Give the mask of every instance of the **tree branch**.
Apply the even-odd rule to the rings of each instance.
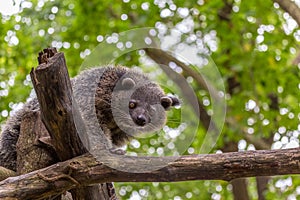
[[[79,186],[85,186],[98,183],[111,182],[168,182],[198,180],[224,180],[229,181],[237,178],[259,176],[269,176],[291,174],[300,174],[300,148],[295,149],[273,150],[267,150],[240,152],[217,154],[181,156],[176,159],[171,157],[141,157],[119,156],[117,157],[129,166],[132,165],[142,168],[150,162],[161,162],[161,160],[174,159],[168,163],[162,168],[151,172],[121,171],[110,167],[103,163],[99,163],[92,156],[87,154],[67,161],[55,164],[49,167],[16,177],[12,177],[0,182],[0,198],[11,197],[17,197],[21,199],[32,199],[45,198],[49,194],[54,195],[49,191],[53,190],[58,194]],[[111,157],[111,162],[115,161],[115,157]]]
[[[172,62],[176,63],[176,65],[180,66],[187,75],[193,77],[199,86],[209,92],[214,98],[218,98],[217,93],[214,88],[206,84],[205,80],[203,79],[201,75],[197,73],[192,69],[171,55],[164,51],[160,49],[147,48],[145,51],[150,58],[160,65],[160,68],[168,75],[170,79],[177,83],[180,89],[185,97],[193,107],[193,109],[198,116],[205,129],[208,130],[210,127],[212,131],[218,132],[218,129],[214,122],[211,120],[211,116],[207,112],[202,102],[197,99],[197,102],[193,102],[194,91],[190,91],[192,90],[184,83],[180,81],[182,80],[177,78],[180,76],[169,67],[169,63]]]
[[[293,18],[297,23],[300,28],[300,9],[298,5],[293,1],[289,0],[272,0],[277,3],[278,3],[281,8],[292,16]],[[296,57],[293,61],[292,63],[295,65],[298,65],[300,62],[300,54],[299,51]]]
[[[300,26],[300,9],[295,2],[294,2],[290,0],[272,0],[277,3],[278,3],[281,8],[292,16],[292,18],[296,21],[299,26]]]
[[[40,141],[47,141],[46,144],[53,147],[60,161],[64,161],[88,152],[84,145],[83,145],[79,136],[77,128],[75,125],[74,117],[79,111],[75,109],[72,95],[72,88],[63,52],[58,54],[55,48],[48,48],[41,52],[38,57],[39,65],[36,69],[32,69],[31,73],[30,73],[34,88],[36,92],[40,107],[42,121],[47,129],[51,138],[44,138]],[[102,192],[98,190],[100,186],[91,186],[93,187],[77,188],[71,192],[74,200],[81,199],[94,200],[98,199]],[[85,145],[89,139],[84,138]]]
[[[249,196],[247,188],[247,179],[243,178],[239,178],[241,179],[235,179],[231,181],[232,186],[233,186],[232,190],[234,198],[234,200],[249,200]]]
[[[181,67],[186,75],[187,76],[191,76],[199,86],[200,87],[210,93],[210,94],[213,98],[218,99],[220,98],[215,88],[207,84],[207,83],[203,77],[189,66],[188,66],[173,56],[162,50],[161,49],[147,48],[145,50],[148,56],[156,62],[156,63],[165,65],[166,66],[170,66],[168,65],[172,62]]]
[[[0,167],[0,181],[12,176],[16,176],[17,175],[15,171],[10,170],[1,166]]]
[[[50,135],[52,140],[52,143],[60,160],[63,161],[87,152],[81,142],[77,132],[72,113],[73,108],[72,95],[72,89],[63,53],[56,53],[40,64],[36,69],[32,69],[31,73],[30,73],[33,85],[36,92],[40,107],[42,120]],[[39,60],[44,59],[46,52],[42,55],[40,54]],[[64,130],[68,130],[68,132],[64,132]]]

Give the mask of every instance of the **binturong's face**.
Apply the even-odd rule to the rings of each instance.
[[[166,110],[170,109],[172,106],[176,106],[180,104],[178,98],[171,96],[166,96],[160,87],[156,84],[152,82],[144,77],[128,77],[126,76],[121,78],[119,82],[116,86],[114,91],[112,95],[112,100],[111,104],[113,116],[115,121],[120,129],[130,135],[134,137],[138,134],[143,133],[154,132],[161,129],[165,125],[166,121]]]

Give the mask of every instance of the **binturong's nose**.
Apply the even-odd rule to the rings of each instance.
[[[146,124],[147,120],[145,116],[146,115],[141,114],[139,115],[138,115],[135,121],[137,125],[142,126],[144,126]]]

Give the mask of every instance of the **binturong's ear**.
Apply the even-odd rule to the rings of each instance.
[[[124,78],[122,81],[122,89],[127,90],[128,90],[132,89],[135,85],[135,81],[133,79],[129,78]]]
[[[170,109],[170,107],[175,106],[179,106],[180,104],[180,102],[178,98],[174,96],[163,96],[160,101],[161,101],[161,104],[164,108],[166,110]]]

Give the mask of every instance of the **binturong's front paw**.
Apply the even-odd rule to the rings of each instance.
[[[112,148],[108,150],[113,154],[121,155],[125,155],[126,153],[126,151],[121,149]]]

